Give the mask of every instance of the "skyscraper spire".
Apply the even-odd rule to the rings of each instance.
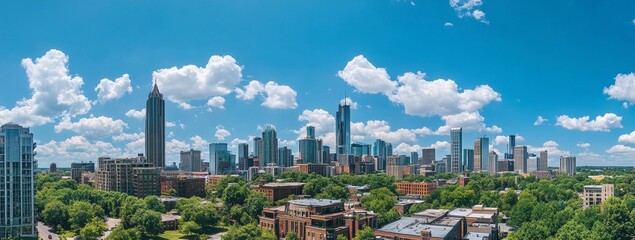
[[[162,168],[165,167],[165,109],[163,97],[159,90],[155,81],[152,92],[149,93],[146,103],[146,115],[145,138],[145,148],[146,158],[149,162],[154,163],[154,166]]]

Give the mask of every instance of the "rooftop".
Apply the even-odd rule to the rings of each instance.
[[[380,231],[401,234],[415,236],[421,236],[421,231],[425,230],[430,231],[432,237],[441,238],[445,238],[449,234],[453,227],[441,226],[428,224],[421,220],[421,219],[409,217],[402,217],[402,218],[394,222],[388,224],[377,230]]]
[[[172,221],[181,219],[181,216],[179,215],[173,215],[161,214],[161,221],[163,222],[168,221]]]
[[[267,187],[296,187],[305,185],[305,183],[297,182],[285,182],[283,183],[274,182],[270,183],[267,183],[262,186]]]
[[[463,238],[463,240],[480,240],[489,239],[489,235],[487,234],[482,233],[478,233],[468,232]]]
[[[450,211],[448,215],[452,216],[456,216],[465,217],[471,214],[472,214],[473,210],[472,209],[464,208],[457,208],[451,211]]]
[[[296,200],[289,200],[288,202],[292,204],[306,206],[328,206],[330,205],[342,203],[340,200],[322,199],[300,199]]]

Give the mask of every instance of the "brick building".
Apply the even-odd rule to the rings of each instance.
[[[161,185],[161,195],[168,195],[171,189],[174,189],[176,192],[178,197],[193,197],[191,196],[205,197],[205,178],[189,176],[185,175],[175,176],[166,176],[162,174],[160,179]]]
[[[394,184],[399,192],[406,195],[410,194],[414,194],[424,196],[428,195],[435,191],[436,187],[436,184],[431,182],[395,182]]]
[[[266,195],[269,201],[275,202],[281,199],[285,199],[291,195],[302,195],[302,191],[305,183],[300,183],[296,182],[290,183],[266,183],[262,182],[258,185],[252,185],[251,189],[255,191],[260,192]]]

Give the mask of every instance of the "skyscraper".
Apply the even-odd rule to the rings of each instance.
[[[489,169],[489,139],[486,137],[480,137],[475,140],[474,147],[474,170],[477,171],[488,171]]]
[[[191,149],[190,151],[181,151],[180,154],[180,164],[179,169],[183,171],[192,172],[200,172],[202,168],[201,153],[201,151]]]
[[[419,159],[419,157],[418,152],[411,152],[410,155],[410,159],[412,164],[414,164],[418,163]]]
[[[429,165],[433,164],[433,161],[434,163],[436,157],[436,153],[435,148],[422,148],[422,154],[420,164]]]
[[[462,153],[462,128],[458,127],[460,128],[452,128],[451,131],[451,157],[450,161],[448,165],[448,169],[446,169],[446,172],[457,172],[461,171],[461,165],[460,165],[462,157],[461,155]]]
[[[540,151],[540,158],[539,167],[538,171],[548,171],[548,154],[547,150],[543,150],[545,151]]]
[[[560,159],[560,172],[564,174],[571,175],[575,175],[576,173],[576,157],[574,156],[561,156]]]
[[[353,143],[351,146],[351,154],[353,155],[360,156],[365,155],[363,154],[370,155],[371,153],[371,146],[370,144],[358,143]]]
[[[259,156],[260,160],[260,166],[264,167],[271,163],[278,163],[278,151],[279,153],[278,144],[278,140],[276,131],[273,126],[267,125],[262,133],[262,140],[263,144],[262,152],[262,156]]]
[[[393,148],[392,143],[386,143],[386,155],[388,156],[392,156],[393,154]]]
[[[165,167],[165,104],[163,99],[163,95],[159,91],[157,84],[155,83],[152,91],[148,96],[146,104],[146,113],[145,136],[145,149],[147,160],[155,166],[161,168]]]
[[[462,161],[463,171],[473,171],[477,170],[475,168],[475,150],[473,149],[463,149],[463,153],[462,157],[463,157]]]
[[[323,146],[322,149],[322,158],[320,163],[328,163],[330,162],[329,158],[330,152],[330,147],[328,146]]]
[[[220,160],[224,160],[223,157],[229,157],[227,156],[221,156],[224,152],[228,152],[227,143],[213,143],[209,144],[209,173],[212,175],[218,175],[219,173],[218,168]]]
[[[527,147],[525,146],[515,146],[514,149],[513,153],[514,161],[514,171],[520,173],[527,173],[527,164],[528,156]]]
[[[248,161],[249,155],[248,144],[246,143],[240,143],[237,150],[238,152],[238,170],[247,170],[246,164]]]
[[[514,149],[516,145],[516,136],[514,135],[509,135],[508,141],[508,153],[510,154],[514,154]]]
[[[532,156],[528,157],[527,162],[527,173],[530,173],[538,171],[539,164],[540,158],[534,155],[535,156]]]
[[[307,126],[306,130],[307,134],[306,138],[299,140],[299,153],[303,163],[322,163],[322,141],[315,138],[315,128],[312,126]]]
[[[495,151],[491,151],[489,154],[489,173],[495,174],[496,173],[497,173],[499,167],[498,166],[498,156]]]
[[[279,148],[278,156],[279,156],[278,166],[283,167],[290,167],[294,165],[293,162],[293,157],[291,149],[290,150],[287,146]]]
[[[378,157],[377,164],[377,169],[380,170],[385,170],[386,164],[386,159],[387,155],[386,150],[386,143],[382,140],[377,138],[373,146],[373,155]]]
[[[336,116],[336,144],[337,154],[351,154],[350,147],[351,149],[350,134],[350,121],[351,123],[350,114],[350,105],[346,102],[343,104],[338,104],[338,110]]]
[[[8,123],[1,126],[0,131],[0,163],[2,166],[2,171],[0,171],[0,186],[2,186],[2,193],[0,196],[0,218],[0,238],[5,239],[9,236],[36,236],[35,225],[34,197],[35,193],[34,188],[34,170],[36,162],[34,159],[34,150],[36,146],[33,141],[33,135],[28,128],[24,128],[17,124],[12,123]]]
[[[253,156],[255,157],[259,157],[259,155],[261,152],[262,138],[260,137],[254,137],[253,140]]]

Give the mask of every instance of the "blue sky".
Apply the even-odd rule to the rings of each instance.
[[[0,122],[12,121],[31,126],[37,140],[40,167],[55,161],[60,166],[105,155],[117,157],[143,152],[143,119],[135,118],[135,111],[142,111],[154,78],[166,97],[167,120],[175,125],[168,128],[167,161],[176,161],[178,151],[192,147],[206,151],[206,142],[240,143],[260,134],[259,127],[273,123],[283,144],[297,151],[297,138],[305,134],[300,129],[307,124],[316,125],[318,134],[330,145],[334,140],[332,119],[345,93],[358,106],[352,112],[354,140],[370,143],[377,137],[393,142],[396,152],[404,153],[427,146],[438,147],[438,158],[447,151],[447,127],[464,126],[464,148],[472,148],[474,138],[489,135],[493,150],[505,151],[504,135],[518,134],[531,151],[550,150],[550,165],[555,166],[559,155],[572,154],[578,156],[578,165],[635,165],[635,74],[635,4],[631,1],[497,1],[493,0],[413,1],[377,0],[370,1],[140,1],[129,3],[124,1],[92,2],[77,1],[28,3],[24,2],[4,3],[0,10],[0,68],[3,90],[0,99]],[[539,116],[547,120],[537,125]]]

